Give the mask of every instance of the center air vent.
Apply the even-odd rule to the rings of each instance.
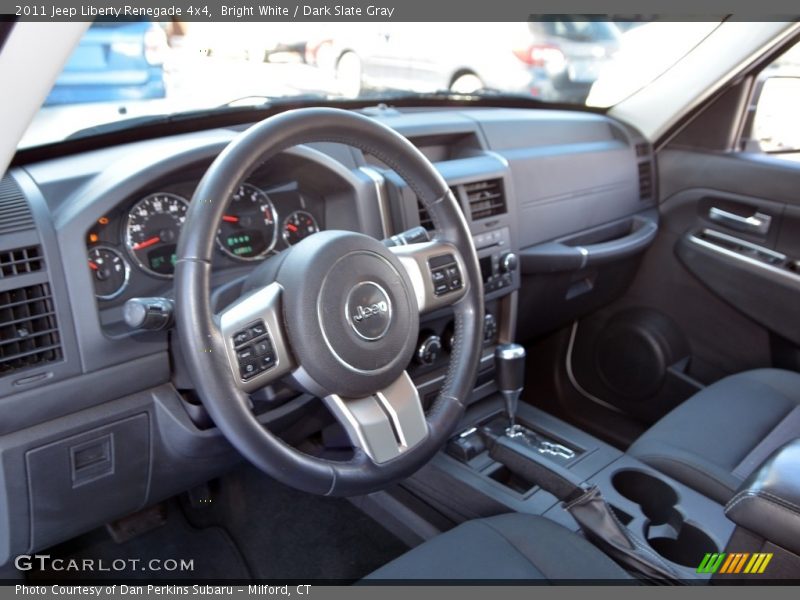
[[[435,228],[432,220],[428,211],[422,204],[419,200],[417,201],[418,207],[419,223],[422,227],[428,231],[433,231]],[[461,207],[458,201],[458,193],[456,187],[451,187],[450,189],[460,207]]]
[[[467,199],[472,220],[474,221],[506,213],[506,202],[503,187],[503,183],[501,179],[493,179],[484,181],[466,184],[463,186]]]
[[[651,148],[649,143],[643,142],[645,143],[639,143],[635,145],[636,156],[640,158],[651,155]]]
[[[7,176],[0,181],[0,234],[4,234],[32,229],[34,228],[34,223],[30,208],[25,198],[16,183],[10,176]]]
[[[0,292],[0,377],[17,371],[60,360],[62,356],[59,334],[49,284],[38,284]]]
[[[645,161],[638,164],[638,168],[639,190],[640,200],[653,199],[653,174],[652,163],[649,161]]]
[[[428,211],[418,199],[419,224],[428,231],[432,231],[435,229],[432,220]]]
[[[42,270],[43,266],[43,259],[41,253],[41,249],[38,245],[11,250],[0,251],[0,279],[7,278],[18,275],[36,272]]]

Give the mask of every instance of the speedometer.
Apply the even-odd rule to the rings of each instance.
[[[218,231],[217,242],[222,252],[233,258],[241,260],[256,260],[265,257],[275,245],[277,236],[277,221],[275,209],[269,197],[261,190],[251,184],[241,184],[233,194]]]
[[[183,197],[169,193],[156,193],[148,196],[136,203],[128,215],[125,231],[125,243],[132,258],[145,271],[156,276],[169,278],[173,276],[178,237],[188,209],[188,203]]]

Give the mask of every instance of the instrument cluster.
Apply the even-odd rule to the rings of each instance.
[[[103,302],[122,297],[133,280],[144,276],[157,280],[168,280],[174,276],[177,246],[196,182],[167,186],[164,190],[143,195],[109,215],[101,217],[89,230],[87,236],[88,265],[93,279],[95,296]],[[256,262],[299,242],[320,230],[322,218],[322,200],[301,192],[296,183],[273,186],[260,186],[252,182],[241,183],[231,197],[218,228],[216,239],[219,256],[215,258],[215,266],[226,267]]]

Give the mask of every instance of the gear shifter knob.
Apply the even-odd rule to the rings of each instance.
[[[513,431],[515,427],[515,421],[519,397],[523,391],[526,353],[524,347],[518,344],[511,343],[498,345],[495,351],[495,367],[496,377],[499,389],[505,400],[506,410],[510,425],[509,430]]]

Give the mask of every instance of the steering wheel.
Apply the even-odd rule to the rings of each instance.
[[[468,226],[449,188],[432,164],[406,139],[384,125],[362,115],[338,109],[318,108],[285,112],[254,125],[233,140],[206,171],[192,198],[177,250],[175,287],[177,328],[191,378],[211,418],[233,446],[262,471],[285,484],[311,493],[342,496],[369,493],[410,475],[433,457],[456,427],[475,380],[482,342],[483,303],[479,265]],[[368,152],[390,166],[410,186],[429,213],[437,231],[430,242],[389,247],[369,236],[349,231],[321,231],[257,266],[243,295],[219,314],[213,314],[210,298],[211,263],[219,224],[234,189],[259,165],[286,148],[309,142],[340,142]],[[284,378],[320,398],[347,433],[355,451],[348,460],[337,461],[311,456],[289,445],[260,424],[252,412],[249,393]],[[413,355],[419,329],[419,314],[452,305],[455,322],[453,349],[442,389],[426,414],[415,386],[405,369]]]

